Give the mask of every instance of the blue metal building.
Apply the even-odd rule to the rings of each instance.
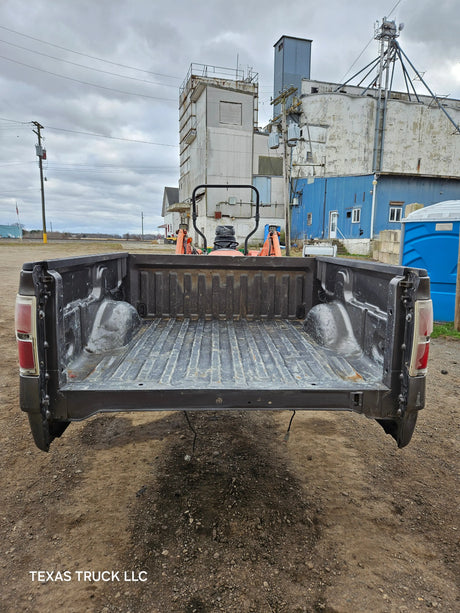
[[[460,179],[386,174],[375,175],[378,183],[374,186],[374,174],[359,176],[350,176],[295,179],[293,186],[293,198],[299,204],[292,206],[292,215],[291,236],[293,240],[333,238],[342,239],[368,239],[387,229],[400,230],[406,204],[422,203],[425,207],[443,200],[460,200]],[[374,215],[372,232],[372,215]]]
[[[0,225],[0,238],[22,238],[22,228],[17,224],[13,224],[9,225]]]
[[[311,67],[311,40],[287,36],[283,36],[274,44],[274,98],[276,98],[283,89],[293,86],[297,88],[297,97],[300,98],[302,81],[303,78],[309,79]],[[274,118],[280,113],[281,109],[280,105],[275,105],[274,110]],[[290,97],[288,100],[288,106],[291,99]]]

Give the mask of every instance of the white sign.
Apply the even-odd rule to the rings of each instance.
[[[452,231],[453,229],[453,223],[437,223],[435,227],[435,231]]]

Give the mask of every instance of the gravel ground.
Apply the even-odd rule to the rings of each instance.
[[[0,610],[7,612],[156,612],[160,613],[269,612],[388,613],[431,609],[455,613],[460,610],[458,551],[459,521],[458,442],[460,342],[444,339],[433,340],[429,366],[427,407],[421,412],[412,443],[401,451],[377,424],[358,415],[315,412],[296,413],[288,443],[283,440],[291,414],[283,412],[194,413],[190,418],[198,434],[195,456],[189,462],[193,437],[182,413],[104,415],[71,426],[46,454],[35,449],[25,415],[19,410],[17,361],[14,334],[14,302],[21,262],[42,258],[118,249],[116,245],[81,244],[11,245],[0,243],[2,294],[0,305],[1,370],[0,391],[2,401],[0,458],[2,466],[0,572]]]

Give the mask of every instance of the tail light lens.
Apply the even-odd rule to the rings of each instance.
[[[36,321],[35,317],[36,311],[36,301],[35,297],[24,296],[18,295],[16,299],[15,320],[15,326],[20,370],[21,374],[34,375],[38,374],[38,360],[36,342]]]
[[[433,328],[433,309],[431,300],[420,300],[415,302],[414,317],[414,335],[409,372],[409,376],[422,376],[426,374],[427,370],[427,365],[429,353],[430,338]]]

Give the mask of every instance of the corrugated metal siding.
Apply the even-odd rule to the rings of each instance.
[[[339,232],[337,238],[355,238],[361,238],[369,236],[372,200],[372,175],[353,177],[338,177],[307,179],[297,180],[295,188],[296,192],[300,192],[299,206],[293,207],[291,233],[292,237],[298,240],[306,238],[328,238],[329,222],[329,212],[338,211],[338,226]],[[353,208],[361,208],[361,218],[360,223],[352,223],[352,214]],[[312,213],[312,225],[307,225],[308,213]]]
[[[455,200],[460,199],[460,180],[452,179],[442,179],[422,177],[382,176],[378,178],[377,195],[377,203],[374,230],[377,235],[381,230],[389,229],[397,230],[402,228],[400,223],[392,223],[388,221],[390,201],[404,202],[403,208],[408,204],[417,202],[428,206],[444,200]]]
[[[328,238],[329,212],[338,211],[338,228],[345,238],[369,238],[372,206],[373,174],[362,176],[317,178],[296,180],[295,191],[300,193],[299,206],[293,207],[291,233],[293,239],[300,240],[307,238]],[[405,205],[418,202],[428,206],[442,200],[460,199],[460,180],[421,177],[397,176],[378,176],[374,228],[375,236],[382,230],[401,230],[401,222],[389,222],[390,202],[403,202],[403,215]],[[359,224],[352,224],[352,209],[361,207],[361,219]],[[307,225],[308,212],[312,212],[312,226]],[[344,238],[339,232],[337,238]],[[346,216],[351,211],[350,217]]]
[[[275,45],[274,54],[274,94],[275,98],[286,86],[293,86],[298,88],[296,96],[300,97],[301,91],[302,78],[310,79],[311,55],[311,40],[292,38],[284,35]],[[274,117],[280,112],[280,104],[274,106]]]

